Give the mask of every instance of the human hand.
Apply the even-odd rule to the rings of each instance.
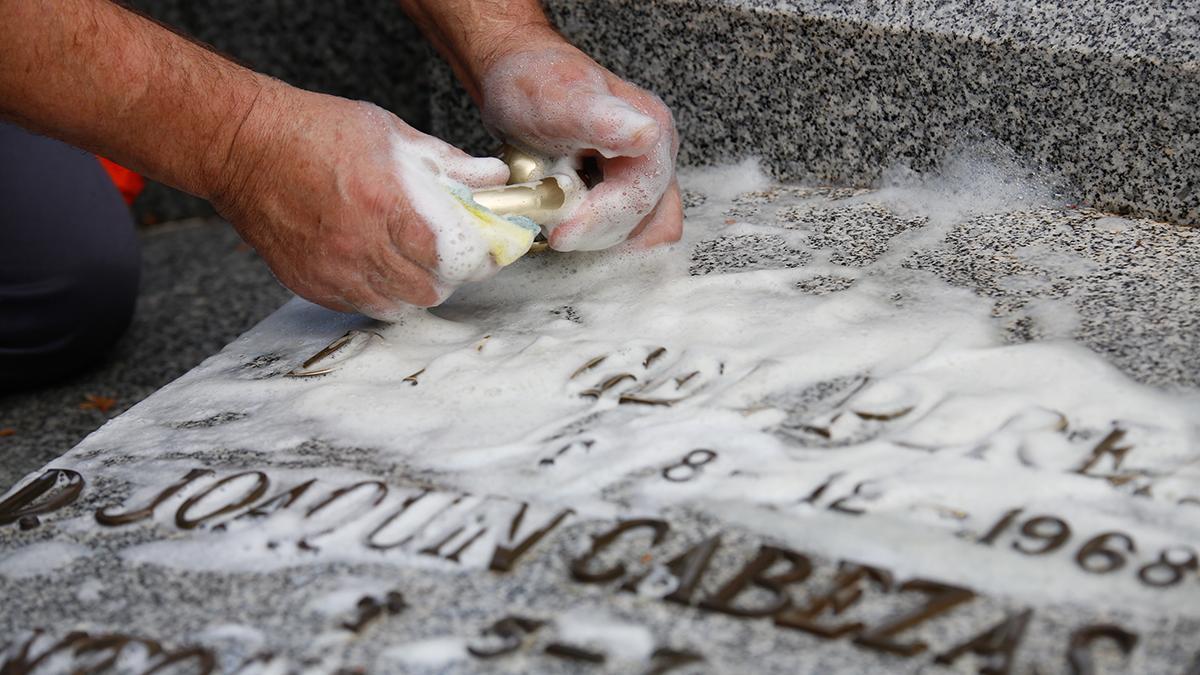
[[[550,31],[531,41],[523,34],[521,47],[493,53],[481,79],[481,109],[485,125],[502,140],[549,157],[568,159],[578,169],[584,156],[596,156],[604,178],[574,210],[568,219],[547,232],[550,246],[558,250],[598,250],[629,240],[634,246],[647,247],[678,240],[682,233],[682,206],[674,171],[678,140],[671,112],[656,95],[624,81]]]
[[[357,311],[376,318],[393,318],[408,305],[429,306],[439,304],[462,283],[484,279],[498,269],[473,217],[445,188],[450,180],[474,187],[498,186],[507,180],[508,168],[498,159],[476,159],[437,139],[418,132],[387,111],[370,104],[308,92],[270,81],[235,137],[219,182],[209,195],[217,209],[263,257],[276,277],[291,290],[311,301],[338,311]]]

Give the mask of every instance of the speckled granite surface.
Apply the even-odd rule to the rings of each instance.
[[[550,0],[549,11],[567,36],[616,72],[659,93],[674,110],[682,133],[681,162],[699,164],[751,155],[762,156],[777,177],[859,185],[875,183],[888,168],[899,164],[924,171],[960,146],[981,140],[1000,142],[1087,204],[1106,210],[1193,224],[1200,223],[1200,123],[1193,112],[1200,106],[1200,24],[1191,3],[975,2],[852,3],[685,0],[645,2]],[[431,107],[434,131],[481,153],[491,149],[472,108],[442,70]]]
[[[427,111],[419,97],[427,85],[425,77],[427,60],[431,53],[420,34],[393,0],[352,0],[314,1],[270,0],[250,3],[237,0],[127,0],[123,3],[204,42],[248,66],[301,87],[335,95],[368,100],[388,108],[413,125],[423,128],[427,121]]]
[[[1194,63],[1200,56],[1200,6],[1177,0],[1131,0],[1122,2],[1100,3],[1090,0],[1027,0],[1000,2],[981,0],[910,0],[903,2],[887,2],[814,0],[732,0],[729,5],[752,10],[770,11],[791,9],[815,17],[843,19],[924,31],[1001,40],[1042,48],[1067,48],[1121,56],[1149,58],[1183,64]]]

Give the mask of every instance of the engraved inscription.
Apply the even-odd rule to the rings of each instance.
[[[787,590],[788,585],[806,582],[812,571],[812,564],[809,558],[803,554],[786,549],[770,546],[762,546],[755,557],[720,589],[701,603],[704,608],[736,616],[755,617],[775,615],[791,605]],[[747,607],[737,602],[739,596],[753,585],[771,594],[771,599],[765,604],[755,607]],[[767,573],[781,561],[786,563],[786,569],[774,574]]]
[[[1152,588],[1169,588],[1200,572],[1200,559],[1193,548],[1183,545],[1169,546],[1153,554],[1152,558],[1138,565],[1139,548],[1132,534],[1118,531],[1104,531],[1091,536],[1075,549],[1072,559],[1079,569],[1090,574],[1103,575],[1122,571],[1132,562],[1135,576],[1142,585]],[[1031,517],[1022,523],[1010,546],[1014,550],[1027,555],[1038,556],[1051,554],[1064,548],[1069,544],[1074,534],[1071,527],[1064,519],[1046,515]],[[1019,521],[1023,509],[1013,509],[1004,513],[996,523],[977,541],[982,545],[990,546],[1001,540]]]
[[[102,633],[92,634],[82,631],[71,631],[55,642],[46,637],[45,629],[31,630],[31,635],[19,644],[10,645],[7,658],[0,666],[2,675],[32,675],[42,671],[41,666],[54,662],[57,672],[88,673],[108,672],[128,653],[137,649],[145,660],[145,667],[138,672],[143,675],[167,672],[181,672],[173,667],[186,663],[190,666],[185,672],[206,675],[215,671],[217,662],[214,652],[203,647],[187,646],[174,650],[168,650],[157,641],[146,637],[117,633]],[[33,651],[38,644],[47,641],[51,643],[34,656]]]
[[[303,551],[319,553],[321,539],[358,523],[367,523],[361,545],[377,551],[405,550],[457,562],[486,540],[494,542],[489,563],[494,571],[510,571],[528,552],[557,528],[574,512],[570,508],[552,512],[534,511],[529,503],[422,490],[393,489],[381,481],[362,481],[338,487],[322,486],[316,478],[283,487],[268,497],[273,480],[263,471],[245,471],[222,477],[207,469],[193,469],[179,480],[163,489],[144,506],[120,513],[110,506],[96,510],[96,521],[110,528],[150,519],[160,505],[175,497],[183,500],[174,513],[174,525],[184,530],[206,527],[215,533],[255,527],[288,509],[299,510],[299,520],[293,519],[287,530],[273,532],[274,538],[263,542],[269,550],[290,542]],[[489,538],[492,529],[500,530]],[[392,498],[398,490],[400,499]]]

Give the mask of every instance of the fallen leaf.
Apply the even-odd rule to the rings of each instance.
[[[9,427],[4,428],[0,428],[0,437],[5,437],[12,436],[16,434],[16,429]]]
[[[80,409],[87,410],[96,410],[102,413],[107,413],[116,405],[117,401],[115,398],[89,394],[85,396],[85,401],[79,405]]]

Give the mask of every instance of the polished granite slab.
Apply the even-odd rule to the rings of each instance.
[[[8,669],[63,673],[116,658],[128,672],[733,672],[975,672],[1186,672],[1196,661],[1199,533],[1191,513],[1200,496],[1191,450],[1197,431],[1195,336],[1179,306],[1193,282],[1185,273],[1200,257],[1191,229],[1119,218],[996,186],[993,172],[968,163],[963,175],[872,191],[763,182],[751,165],[683,177],[690,235],[680,249],[630,263],[628,278],[657,279],[636,298],[613,276],[612,288],[577,295],[568,281],[609,259],[540,254],[439,310],[387,327],[295,302],[24,481],[0,501],[0,637]],[[687,303],[746,297],[726,309],[745,321],[731,329]],[[516,301],[504,298],[538,277],[560,280]],[[678,297],[682,309],[654,303]],[[339,348],[312,360],[332,340]]]

